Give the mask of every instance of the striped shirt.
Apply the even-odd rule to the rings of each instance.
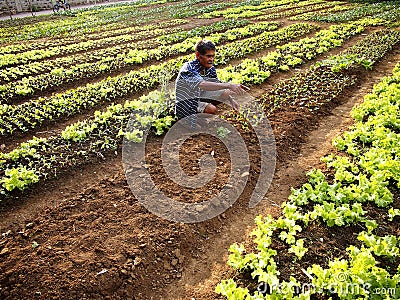
[[[179,120],[180,119],[190,116],[190,125],[194,128],[196,127],[197,119],[196,115],[198,106],[200,99],[201,90],[198,85],[205,80],[209,81],[220,82],[218,79],[215,67],[205,68],[201,65],[197,58],[184,64],[180,70],[175,83],[176,93],[176,98],[175,113]]]

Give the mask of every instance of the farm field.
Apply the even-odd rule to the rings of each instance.
[[[59,14],[0,21],[0,299],[347,299],[400,299],[399,221],[400,211],[399,115],[400,91],[400,1],[360,2],[312,0],[252,0],[227,2],[204,0],[158,1],[142,0],[134,2],[92,7]],[[221,106],[219,117],[238,131],[247,149],[249,169],[240,176],[245,179],[243,189],[229,208],[216,216],[200,222],[174,222],[154,214],[140,203],[127,175],[133,171],[123,164],[125,143],[140,142],[150,127],[145,149],[145,160],[137,168],[149,175],[160,191],[169,198],[185,203],[198,203],[216,195],[225,188],[236,189],[229,182],[234,161],[225,141],[233,137],[230,131],[217,131],[216,135],[196,134],[185,141],[179,151],[181,168],[192,178],[200,174],[200,157],[211,153],[217,167],[211,182],[196,188],[185,187],[174,181],[163,167],[163,140],[176,119],[173,113],[173,96],[164,94],[166,83],[173,83],[181,65],[194,58],[193,47],[200,38],[210,39],[218,46],[215,62],[220,80],[249,85],[254,106],[237,114],[226,105]],[[255,121],[266,117],[271,127],[276,152],[267,172]],[[267,186],[257,207],[248,207],[260,186]]]

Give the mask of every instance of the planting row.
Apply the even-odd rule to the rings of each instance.
[[[56,177],[60,173],[70,167],[78,165],[94,158],[104,157],[104,154],[117,149],[122,138],[125,134],[123,130],[128,121],[131,113],[147,116],[137,121],[137,127],[145,126],[151,121],[157,129],[156,134],[162,134],[165,128],[170,127],[174,119],[171,115],[163,117],[159,113],[168,111],[165,103],[161,102],[160,99],[166,99],[158,92],[152,92],[148,95],[142,97],[138,100],[126,101],[124,105],[118,104],[109,106],[105,112],[96,111],[93,120],[76,123],[68,127],[59,135],[48,138],[34,138],[8,154],[0,154],[0,164],[5,170],[1,181],[2,187],[0,192],[3,196],[15,189],[23,190],[35,183],[46,178]],[[140,140],[140,129],[126,134],[127,138]],[[10,162],[19,167],[7,168]]]
[[[302,7],[319,4],[324,2],[324,0],[306,0],[308,1],[303,1],[276,6],[271,7],[258,10],[255,10],[251,8],[249,10],[245,10],[240,13],[229,13],[229,10],[224,14],[224,18],[229,18],[233,17],[240,18],[252,18],[263,15],[272,15],[274,14],[285,13],[281,11],[287,11],[295,9],[301,9]]]
[[[164,3],[168,2],[164,0],[139,0],[132,3],[125,3],[127,2],[119,3],[105,4],[101,6],[97,6],[82,8],[74,8],[73,14],[76,16],[84,12],[93,12],[93,14],[104,11],[118,9],[118,7],[129,5],[133,5],[137,7],[149,6],[155,4]],[[22,27],[26,25],[34,24],[40,22],[47,22],[54,21],[55,18],[54,15],[46,14],[41,15],[35,15],[35,17],[17,18],[0,20],[0,27],[5,28]],[[175,0],[171,2],[176,2]]]
[[[94,40],[86,40],[77,44],[71,44],[58,46],[54,47],[50,47],[43,49],[32,50],[20,53],[14,54],[6,54],[0,55],[0,68],[17,65],[62,55],[66,55],[94,49],[113,46],[118,44],[130,42],[141,38],[146,37],[146,32],[139,32],[134,35],[130,34],[111,37],[107,37],[102,39]],[[150,28],[149,33],[153,30]]]
[[[293,21],[300,20],[312,20],[315,16],[315,18],[324,16],[329,15],[336,12],[347,11],[352,9],[357,6],[354,4],[347,4],[345,5],[335,5],[334,7],[311,12],[305,13],[295,16],[289,17],[289,20],[295,20]]]
[[[398,27],[400,24],[400,5],[398,5],[398,6],[392,9],[381,13],[374,16],[376,18],[386,21],[386,26],[391,27]]]
[[[333,14],[329,14],[321,16],[317,15],[311,19],[315,21],[330,22],[342,22],[356,20],[368,16],[376,17],[376,15],[382,13],[386,11],[399,10],[399,3],[396,1],[388,1],[386,2],[376,3],[372,4],[368,4],[362,5],[345,12],[340,12]]]
[[[354,70],[357,66],[361,66],[368,70],[372,69],[374,63],[391,51],[396,44],[400,43],[400,31],[383,30],[370,34],[365,38],[346,50],[341,54],[319,62],[312,66],[310,71],[304,73],[300,73],[276,85],[273,90],[263,95],[259,100],[263,105],[269,115],[286,103],[296,106],[302,106],[314,111],[319,109],[320,104],[328,102],[330,99],[335,98],[348,86],[354,84],[354,79],[346,74],[350,68]]]
[[[112,23],[111,28],[120,28],[122,23],[124,27],[144,24],[156,19],[163,20],[188,17],[220,9],[232,4],[228,3],[215,3],[204,6],[202,3],[206,3],[210,0],[187,0],[180,2],[166,5],[145,10],[138,9],[131,5],[121,5],[117,10],[111,9],[103,8],[104,13],[93,16],[90,12],[86,14],[81,13],[73,18],[60,19],[56,22],[52,21],[38,23],[21,27],[8,28],[0,29],[0,43],[15,41],[27,40],[64,35],[69,36],[78,36],[87,33],[102,31],[104,26],[108,29],[107,24]]]
[[[43,49],[50,49],[71,44],[78,44],[85,41],[92,40],[103,40],[111,37],[127,35],[143,35],[145,32],[149,34],[160,29],[166,30],[176,25],[184,24],[188,22],[187,20],[177,19],[166,21],[155,24],[149,24],[138,26],[132,26],[110,30],[105,30],[99,33],[83,34],[75,37],[67,36],[62,39],[50,39],[20,43],[16,44],[16,43],[0,47],[0,55],[9,54],[15,54],[28,51]]]
[[[2,102],[11,102],[15,97],[21,99],[21,96],[33,94],[34,92],[75,80],[94,76],[121,68],[130,64],[140,64],[148,60],[155,59],[160,60],[163,58],[187,52],[192,49],[199,38],[190,38],[185,41],[171,46],[162,46],[148,51],[140,50],[132,50],[125,55],[121,55],[117,58],[111,57],[104,59],[97,63],[89,63],[75,66],[69,69],[55,69],[50,73],[24,78],[19,81],[0,86],[0,98]],[[292,25],[279,31],[270,33],[266,31],[260,35],[240,41],[231,43],[221,48],[219,52],[220,57],[225,60],[231,57],[241,57],[247,54],[298,36],[309,32],[316,27],[305,24],[300,24],[298,25]],[[276,24],[263,23],[261,24],[251,24],[243,28],[238,28],[227,31],[228,34],[214,34],[208,37],[217,44],[229,40],[238,39],[244,36],[248,36],[269,29],[277,28]],[[296,33],[296,29],[301,30]],[[241,45],[247,46],[245,49]]]
[[[201,18],[213,18],[217,17],[232,18],[232,16],[236,17],[238,15],[246,11],[259,11],[263,9],[285,5],[299,2],[301,0],[278,0],[276,1],[263,1],[263,2],[252,5],[234,6],[236,7],[229,8],[225,10],[211,12],[202,15]],[[225,17],[228,16],[230,17]]]
[[[231,246],[228,264],[242,274],[248,274],[252,279],[247,282],[247,286],[240,286],[233,279],[223,280],[215,290],[229,299],[309,299],[323,295],[340,299],[395,299],[399,298],[400,271],[398,267],[400,251],[400,240],[397,236],[398,227],[396,223],[392,223],[395,229],[382,235],[378,235],[379,227],[384,225],[386,230],[390,230],[389,224],[400,214],[400,210],[389,207],[393,201],[392,182],[397,186],[397,193],[400,185],[399,168],[397,160],[400,138],[398,133],[400,88],[400,65],[396,66],[391,77],[385,78],[376,86],[371,94],[365,97],[365,102],[353,110],[352,114],[357,123],[342,137],[333,142],[338,149],[348,153],[326,157],[327,167],[332,169],[329,181],[321,170],[314,170],[309,173],[310,180],[299,189],[293,189],[288,201],[282,205],[282,216],[275,220],[270,216],[256,218],[256,228],[252,233],[257,250],[247,252],[244,246],[236,244]],[[350,236],[353,230],[357,237],[357,245],[348,244],[345,250],[345,256],[334,258],[326,255],[320,258],[320,263],[308,263],[316,260],[307,252],[320,243],[313,238],[317,227],[344,226],[357,223],[357,227],[347,227]],[[275,258],[278,253],[279,246],[279,259],[284,262],[286,257],[293,267],[299,269],[294,276],[280,277],[280,269],[286,267],[285,263],[281,264]],[[379,210],[379,214],[371,214],[363,208],[368,205],[370,210]],[[257,290],[247,288],[259,285]],[[322,229],[325,233],[330,230]]]
[[[203,36],[211,33],[229,29],[229,28],[240,27],[248,24],[248,21],[224,20],[208,26],[203,26],[199,27],[194,30],[185,31],[180,28],[173,27],[161,29],[155,29],[148,31],[144,31],[134,36],[138,39],[147,38],[147,40],[137,41],[108,48],[90,51],[73,55],[58,58],[51,60],[40,61],[0,70],[0,84],[7,82],[14,81],[29,76],[37,75],[49,72],[60,72],[59,68],[67,69],[70,67],[75,66],[79,68],[78,65],[95,61],[99,64],[109,61],[118,56],[126,55],[130,49],[152,48],[161,44],[168,44],[174,41],[184,40],[184,37]],[[158,38],[151,39],[152,36],[156,36],[165,33]]]
[[[312,5],[309,5],[305,7],[301,7],[281,12],[270,14],[264,14],[254,19],[259,20],[269,20],[288,17],[305,13],[312,11],[328,8],[330,8],[335,5],[342,4],[344,3],[340,1],[333,1],[331,2]]]
[[[297,42],[288,43],[282,46],[277,47],[276,51],[270,52],[267,56],[256,59],[247,59],[237,66],[230,66],[222,70],[218,70],[219,78],[224,81],[232,81],[238,83],[251,83],[256,82],[260,83],[265,81],[272,73],[279,70],[284,71],[289,70],[290,67],[294,67],[314,58],[318,55],[326,52],[335,47],[341,46],[345,40],[364,31],[365,27],[359,23],[351,23],[342,25],[332,25],[329,30],[322,30],[315,35],[315,37],[309,38],[304,38]]]
[[[62,116],[69,116],[89,107],[93,107],[104,101],[112,101],[119,98],[127,96],[130,92],[139,91],[151,87],[158,83],[157,77],[167,70],[172,73],[171,76],[176,74],[183,62],[191,59],[194,56],[192,54],[176,59],[172,59],[165,63],[155,66],[150,66],[137,71],[131,71],[128,74],[106,79],[95,84],[89,84],[85,87],[81,87],[74,90],[70,90],[62,94],[57,94],[50,97],[24,103],[18,106],[4,105],[1,107],[0,132],[3,135],[10,134],[15,130],[25,131],[35,127],[43,122],[47,120],[54,120]],[[216,64],[225,64],[231,59],[242,57],[249,52],[258,50],[262,47],[266,47],[283,42],[309,32],[316,28],[308,24],[294,24],[273,34],[268,35],[268,31],[262,34],[264,38],[259,40],[257,43],[253,40],[249,40],[246,45],[248,48],[244,51],[242,43],[231,43],[219,47],[216,59]]]
[[[180,42],[188,38],[193,37],[201,37],[217,32],[222,32],[235,27],[243,27],[250,22],[246,20],[242,20],[230,19],[228,20],[218,21],[213,23],[209,25],[195,27],[189,30],[185,31],[181,31],[176,33],[168,34],[159,37],[158,40],[159,43],[173,43]],[[260,23],[260,29],[263,29],[264,23]],[[253,26],[257,26],[257,24],[253,24]]]
[[[0,39],[1,43],[13,41],[28,40],[46,37],[58,36],[60,35],[69,34],[76,30],[82,33],[96,31],[102,25],[106,25],[110,23],[115,23],[115,7],[103,7],[95,15],[89,12],[87,13],[78,11],[75,14],[74,18],[60,18],[54,21],[54,17],[47,21],[47,18],[39,17],[36,22],[25,25],[19,25],[24,20],[16,20],[12,26],[4,27],[0,28]],[[135,11],[136,11],[136,15],[140,10],[136,9],[134,3],[124,5],[116,8],[120,15],[125,17],[125,24],[133,25],[135,21],[129,15]]]
[[[251,36],[250,37],[221,47],[218,51],[218,57],[222,57],[225,53],[227,57],[231,57],[232,53],[232,49],[239,50],[239,47],[243,48],[240,54],[239,52],[237,57],[240,57],[246,54],[255,52],[261,48],[265,48],[267,46],[261,46],[267,44],[270,38],[273,44],[278,40],[282,40],[282,36],[286,35],[286,39],[294,35],[294,27],[287,27],[275,32],[268,32],[276,30],[279,26],[279,24],[274,22],[264,22],[260,23],[250,24],[242,28],[234,28],[221,33],[216,33],[204,38],[211,41],[215,44],[218,45],[228,41],[232,41]],[[124,59],[126,63],[141,63],[153,59],[159,60],[163,57],[167,57],[176,54],[183,53],[193,49],[195,44],[201,37],[194,37],[186,40],[181,43],[170,45],[161,46],[155,49],[147,50],[148,49],[140,50],[131,50]],[[300,30],[300,35],[308,33],[311,28],[308,24],[299,24],[298,26],[294,25]],[[304,27],[304,31],[300,29]]]

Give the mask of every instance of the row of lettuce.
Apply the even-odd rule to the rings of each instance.
[[[96,112],[92,118],[69,125],[61,134],[46,138],[35,138],[22,144],[10,152],[0,154],[0,164],[3,168],[0,181],[2,185],[1,192],[5,197],[12,195],[14,190],[23,190],[29,187],[35,182],[56,176],[67,168],[84,162],[97,157],[102,157],[112,149],[116,150],[123,136],[139,141],[143,134],[141,128],[150,124],[154,124],[157,133],[161,134],[174,120],[172,116],[173,101],[162,101],[157,104],[160,93],[154,92],[137,100],[129,100],[122,104],[112,104],[104,112]],[[389,32],[384,31],[368,35],[365,39],[352,48],[354,53],[346,55],[348,61],[354,61],[351,56],[363,57],[357,61],[363,63],[367,61],[371,64],[389,51],[393,45],[399,42],[399,35],[389,43],[385,36],[390,36]],[[175,61],[173,65],[166,63],[158,69],[152,69],[142,75],[147,81],[151,78],[154,84],[160,81],[160,75],[165,80],[169,80],[181,65],[191,57],[187,56]],[[121,78],[109,83],[119,83],[114,86],[123,86],[127,89],[118,91],[126,96],[134,91],[136,79],[126,77],[123,82]],[[259,84],[257,69],[252,68],[241,80],[237,75],[238,81],[253,84]],[[125,126],[131,114],[138,109],[142,111],[135,114],[139,125],[134,132],[125,132]],[[330,85],[336,88],[351,84],[351,79],[344,77],[339,80],[336,76]],[[85,92],[95,96],[101,92],[104,96],[115,91],[110,86],[107,90],[103,85],[102,90],[89,89]],[[311,90],[320,92],[319,99],[327,96],[328,101],[336,93],[319,88]],[[326,80],[326,87],[329,78],[314,69],[317,78]],[[268,105],[268,99],[259,99],[265,104],[266,108],[272,106]],[[271,103],[277,104],[282,100],[274,99]],[[335,64],[343,62],[339,59],[335,59]],[[362,47],[363,43],[370,47]],[[92,96],[86,95],[89,100]],[[348,62],[344,68],[349,66]]]
[[[384,2],[379,2],[371,4],[364,4],[353,8],[347,11],[321,15],[317,15],[311,16],[310,20],[322,22],[344,22],[353,21],[365,17],[370,16],[374,18],[378,18],[384,20],[387,25],[393,27],[398,26],[400,18],[399,6],[400,4],[398,1],[386,1]]]
[[[321,9],[317,11],[307,12],[297,15],[289,17],[288,19],[293,21],[304,20],[314,20],[314,18],[330,15],[345,11],[349,11],[353,9],[359,5],[353,4],[343,4],[341,5],[336,5],[333,7],[329,8]]]
[[[255,249],[246,251],[243,245],[235,244],[231,246],[228,264],[240,273],[251,274],[251,284],[242,287],[233,278],[224,280],[217,286],[216,291],[229,299],[312,299],[321,295],[342,299],[398,299],[400,295],[400,275],[399,258],[400,254],[397,219],[400,213],[398,202],[394,202],[394,197],[398,197],[400,182],[400,133],[400,64],[396,64],[392,76],[383,78],[380,83],[374,86],[372,93],[366,95],[362,104],[354,108],[351,113],[355,123],[349,130],[332,142],[338,151],[322,159],[328,168],[324,171],[316,168],[308,173],[309,181],[298,189],[293,189],[287,201],[282,204],[282,216],[276,219],[268,215],[264,217],[260,216],[256,218],[256,227],[252,233]],[[357,242],[342,250],[347,254],[343,257],[332,258],[325,256],[326,261],[310,264],[313,259],[307,256],[315,241],[311,234],[317,230],[315,226],[331,228],[337,227],[357,235]],[[287,276],[284,280],[279,272],[282,267],[277,261],[276,239],[285,246],[278,249],[280,257],[286,255],[307,276],[303,276],[301,281],[295,276]],[[379,210],[379,214],[371,214],[370,210]]]
[[[333,1],[331,2],[319,3],[311,5],[305,6],[307,7],[302,6],[295,8],[291,10],[285,10],[280,12],[264,15],[259,16],[254,19],[258,20],[269,20],[283,18],[287,18],[293,16],[311,12],[316,11],[333,8],[336,6],[343,6],[341,5],[345,3],[341,1]],[[348,9],[348,6],[345,6],[346,9]]]
[[[2,72],[13,66],[20,66],[29,67],[29,64],[36,62],[46,63],[48,59],[71,56],[84,51],[91,51],[97,49],[111,48],[121,44],[124,45],[146,38],[151,38],[154,36],[161,35],[161,30],[169,32],[168,28],[175,25],[186,23],[184,20],[177,19],[177,20],[159,23],[157,26],[147,26],[141,29],[138,28],[130,33],[96,39],[92,39],[71,43],[65,42],[60,45],[51,46],[29,50],[24,50],[17,52],[14,45],[6,46],[4,50],[12,53],[6,53],[0,56],[0,68],[2,68]],[[172,33],[183,29],[179,28],[172,28]]]
[[[13,67],[10,67],[0,70],[0,84],[4,85],[5,83],[20,80],[24,77],[42,75],[56,69],[68,70],[73,67],[78,68],[78,65],[88,64],[88,66],[106,63],[113,59],[123,61],[124,56],[132,49],[145,49],[154,48],[163,44],[167,44],[181,42],[190,37],[208,35],[215,32],[226,30],[236,27],[241,27],[247,25],[248,21],[225,20],[219,22],[187,30],[182,30],[184,28],[173,26],[177,24],[175,21],[169,22],[163,22],[148,30],[144,29],[138,34],[130,35],[131,42],[101,49],[97,49],[80,53],[64,56],[42,61],[30,61],[29,63]],[[83,44],[84,47],[91,46],[87,42]],[[186,21],[180,20],[176,20],[181,24]],[[145,36],[147,40],[142,40]]]
[[[263,3],[254,5],[247,5],[231,7],[224,10],[211,12],[203,15],[202,18],[210,18],[223,16],[225,18],[253,18],[261,20],[271,20],[275,18],[289,17],[290,20],[309,20],[323,22],[336,22],[338,23],[352,21],[367,17],[376,18],[390,27],[395,27],[399,26],[400,13],[398,1],[387,1],[368,4],[369,3],[359,4],[349,3],[342,1],[333,1],[327,2],[320,0],[315,0],[296,3],[291,2],[283,3],[277,8],[270,9],[267,3]]]
[[[108,4],[104,3],[98,6],[92,6],[81,8],[74,7],[73,11],[73,15],[79,19],[80,15],[82,14],[91,15],[89,14],[103,15],[107,17],[108,11],[113,12],[118,11],[122,7],[131,6],[137,7],[150,6],[160,4],[164,4],[168,2],[176,2],[178,1],[155,0],[139,0],[134,2],[126,2],[112,3]],[[30,27],[24,27],[22,26],[33,25],[40,22],[43,24],[54,22],[55,17],[51,14],[39,14],[32,17],[20,18],[16,18],[6,19],[0,20],[0,24],[2,28],[9,28],[12,30],[18,30],[17,27],[26,29]],[[74,21],[77,23],[78,21]]]
[[[77,36],[88,33],[98,32],[115,28],[121,28],[122,23],[126,27],[146,24],[153,21],[168,20],[179,18],[185,18],[223,8],[234,4],[235,2],[226,3],[215,1],[209,5],[210,0],[186,0],[173,3],[169,3],[160,6],[156,5],[143,10],[135,7],[134,2],[112,8],[103,8],[94,15],[93,10],[78,13],[74,18],[63,18],[56,21],[51,20],[20,26],[4,27],[0,28],[0,44],[19,41],[33,40],[39,38],[52,37]]]
[[[0,47],[0,54],[15,54],[28,51],[43,49],[51,49],[60,46],[64,46],[72,44],[78,44],[85,41],[100,40],[107,42],[110,41],[105,38],[116,38],[123,35],[122,42],[130,35],[135,35],[143,33],[151,34],[151,30],[164,29],[174,25],[183,24],[187,23],[189,20],[179,19],[174,19],[155,23],[157,24],[152,23],[138,26],[132,26],[124,27],[127,25],[120,24],[120,27],[115,28],[105,29],[103,31],[85,34],[77,36],[71,35],[61,39],[51,39],[51,38],[28,41],[21,43],[11,43]],[[106,44],[100,46],[108,46]],[[117,38],[116,43],[119,42]]]
[[[281,10],[287,9],[291,9],[299,7],[299,6],[308,5],[325,2],[324,0],[310,0],[306,1],[292,0],[278,0],[276,1],[265,1],[258,3],[253,4],[249,3],[247,5],[237,6],[232,7],[222,10],[207,13],[202,15],[201,18],[206,18],[223,17],[228,19],[233,17],[236,18],[245,18],[252,17],[260,15],[267,13],[274,13]]]

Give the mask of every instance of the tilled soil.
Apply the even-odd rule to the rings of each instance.
[[[135,197],[127,183],[122,163],[121,148],[115,153],[110,153],[104,158],[70,170],[58,178],[40,185],[34,190],[22,195],[19,202],[2,208],[0,251],[0,299],[11,299],[216,299],[215,284],[232,273],[225,264],[229,245],[235,242],[246,241],[255,216],[260,213],[280,216],[280,205],[290,193],[290,187],[296,187],[305,181],[305,174],[310,168],[321,166],[319,158],[332,150],[329,140],[350,126],[349,110],[357,103],[361,102],[363,97],[382,76],[389,75],[399,57],[398,49],[375,66],[373,71],[364,71],[357,75],[357,83],[332,102],[322,105],[318,111],[311,112],[300,107],[284,106],[269,117],[275,138],[277,151],[277,167],[268,193],[260,205],[253,209],[248,208],[248,201],[258,178],[259,162],[259,150],[254,133],[241,131],[248,149],[251,163],[248,182],[239,199],[224,213],[210,220],[194,224],[175,223],[158,217],[146,210]],[[167,178],[160,161],[160,146],[162,138],[151,136],[147,146],[147,167],[158,187],[171,197],[181,201],[197,201],[217,192],[226,181],[231,162],[227,151],[218,140],[203,134],[187,141],[181,151],[181,164],[189,175],[195,175],[200,170],[197,161],[199,156],[213,151],[218,167],[216,175],[208,185],[191,193],[189,189],[181,189]],[[286,76],[273,76],[268,85],[272,85]],[[260,94],[264,91],[260,88],[254,92]]]

